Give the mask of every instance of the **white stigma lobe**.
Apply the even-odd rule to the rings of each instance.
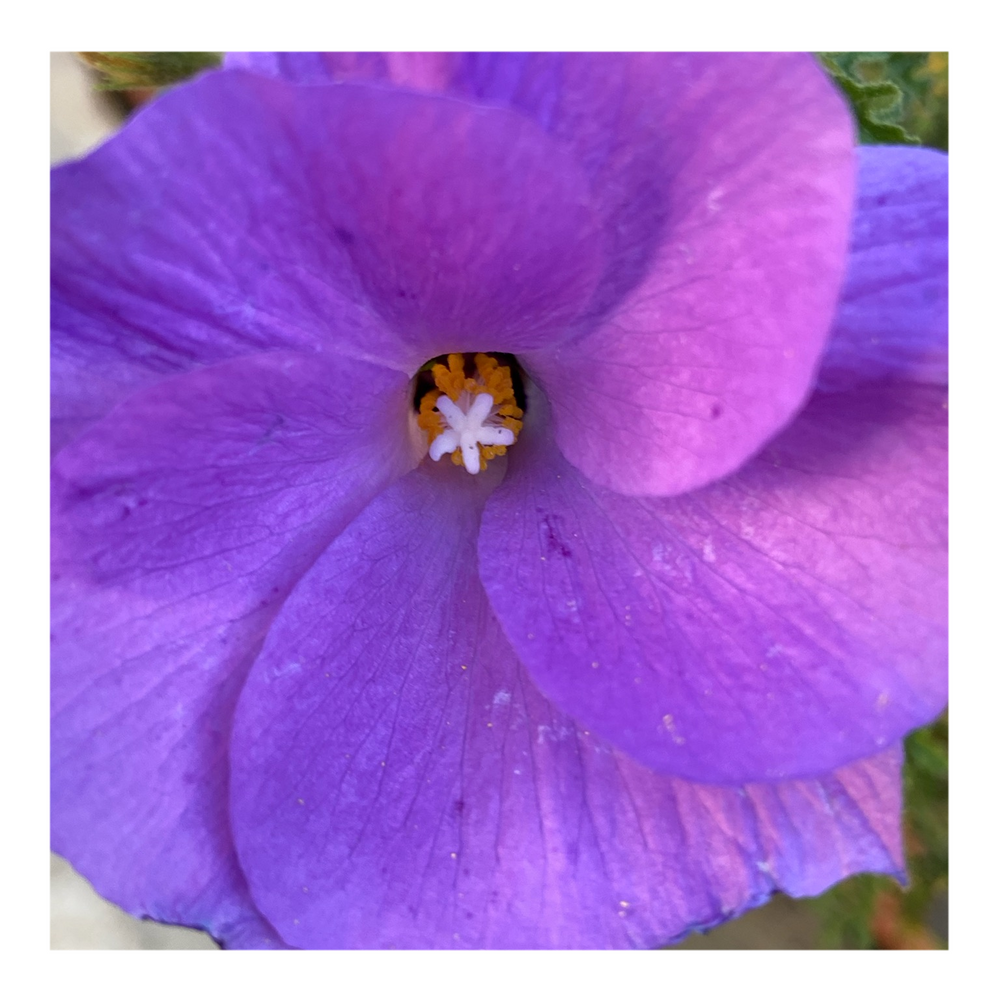
[[[500,424],[500,418],[493,396],[486,392],[475,394],[462,392],[457,403],[442,393],[436,403],[436,408],[448,426],[430,445],[429,455],[436,463],[444,454],[449,454],[460,448],[465,469],[471,474],[477,474],[481,467],[479,446],[513,445],[515,438],[514,432]]]

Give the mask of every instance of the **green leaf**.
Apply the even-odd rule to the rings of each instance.
[[[902,52],[892,53],[827,52],[818,54],[823,65],[840,88],[851,105],[857,122],[860,140],[865,143],[917,143],[946,150],[948,145],[948,54],[939,52]]]
[[[843,64],[845,60],[836,58],[855,55],[848,53],[819,53],[820,58],[827,71],[845,94],[855,114],[861,141],[865,143],[920,144],[920,139],[897,123],[903,103],[903,92],[896,83],[888,79],[869,81],[860,78],[855,69],[855,60],[847,62],[848,69]]]

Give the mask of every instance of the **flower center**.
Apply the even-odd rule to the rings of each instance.
[[[510,367],[489,354],[477,353],[473,358],[468,375],[465,355],[448,354],[447,364],[431,364],[430,373],[434,386],[420,398],[417,423],[428,435],[430,458],[436,462],[445,454],[451,454],[453,464],[464,466],[470,474],[478,474],[490,459],[506,453],[506,449],[515,442],[522,425],[523,410],[517,405]]]

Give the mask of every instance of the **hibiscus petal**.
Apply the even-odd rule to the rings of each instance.
[[[481,577],[506,634],[536,683],[559,707],[645,764],[695,781],[737,782],[814,775],[876,752],[937,715],[946,700],[946,409],[943,389],[901,383],[869,384],[851,393],[815,397],[793,425],[733,477],[681,498],[625,498],[592,485],[561,458],[542,428],[523,434],[511,457],[508,476],[487,504],[480,543]]]
[[[940,384],[948,384],[948,157],[937,150],[907,147],[862,146],[857,151],[859,161],[858,192],[848,270],[835,323],[818,378],[819,388],[837,391],[865,380],[889,377]]]
[[[368,86],[300,88],[243,72],[212,73],[164,95],[138,114],[120,134],[82,161],[61,167],[53,175],[53,396],[60,443],[136,388],[169,373],[263,349],[327,349],[413,372],[431,356],[454,350],[520,350],[565,334],[568,323],[588,300],[600,263],[600,241],[587,200],[586,180],[569,156],[531,122],[508,111]]]
[[[747,789],[701,787],[645,770],[552,707],[534,688],[499,629],[476,575],[476,534],[484,490],[474,479],[427,463],[378,497],[316,563],[284,606],[247,681],[235,718],[231,752],[234,836],[255,900],[289,943],[302,947],[618,947],[662,944],[696,927],[710,926],[764,900],[776,889],[811,894],[858,870],[900,872],[898,751],[820,779]]]
[[[405,436],[408,401],[406,376],[362,363],[277,352],[240,359],[179,376],[136,394],[56,456],[53,492],[52,815],[53,845],[107,897],[134,914],[205,928],[228,944],[260,946],[265,935],[281,944],[250,902],[231,844],[227,811],[227,747],[231,714],[242,682],[276,611],[298,578],[374,493],[414,464]]]

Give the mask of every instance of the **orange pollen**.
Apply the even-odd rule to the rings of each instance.
[[[427,392],[420,401],[417,424],[427,433],[430,457],[435,461],[450,453],[453,464],[462,465],[471,473],[478,473],[491,458],[505,454],[508,447],[515,442],[522,427],[523,411],[517,406],[510,368],[488,354],[478,352],[474,357],[475,376],[466,376],[465,361],[463,354],[448,354],[447,365],[435,364],[430,371],[436,388]],[[478,398],[485,395],[490,397],[490,406]]]

